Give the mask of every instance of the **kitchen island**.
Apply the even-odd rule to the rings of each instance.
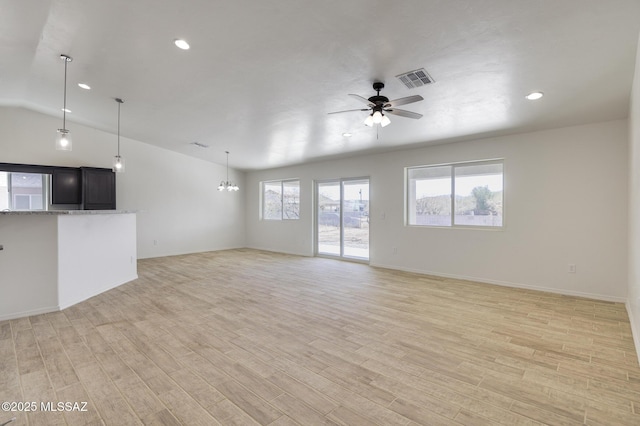
[[[61,310],[115,287],[137,278],[136,231],[136,213],[132,211],[114,210],[66,210],[62,211],[22,211],[0,212],[0,320],[16,318]]]

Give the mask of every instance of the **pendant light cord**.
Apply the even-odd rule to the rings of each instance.
[[[228,171],[228,157],[229,153],[228,151],[224,151],[226,152],[227,159],[226,160],[226,164],[227,178],[226,180],[227,184],[229,184]]]
[[[122,102],[118,101],[118,117],[117,130],[118,134],[117,141],[117,154],[119,158],[120,156],[120,111],[121,103]]]
[[[120,155],[120,121],[121,113],[120,115],[121,109],[121,104],[125,102],[120,98],[115,98],[115,100],[118,104],[118,108],[117,129],[117,156],[119,159]]]
[[[67,109],[66,109],[67,87],[67,67],[69,60],[67,57],[63,57],[65,63],[64,74],[64,85],[63,106],[63,130],[66,130],[66,113]]]

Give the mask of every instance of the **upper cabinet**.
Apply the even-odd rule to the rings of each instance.
[[[51,175],[51,204],[65,204],[69,205],[74,204],[81,204],[81,170],[76,168],[54,168]]]
[[[89,210],[116,210],[116,177],[112,169],[88,167],[64,167],[40,165],[31,165],[8,163],[0,163],[0,172],[28,174],[51,175],[50,201],[57,209],[66,208]],[[29,207],[15,208],[9,204],[9,208],[17,210],[29,210]],[[42,192],[41,198],[46,199],[46,192]],[[19,195],[32,195],[32,191],[28,194],[16,194]],[[40,188],[46,191],[45,184]]]
[[[111,169],[83,167],[81,169],[82,183],[82,193],[81,202],[83,210],[107,210],[116,209],[116,182],[115,174]]]

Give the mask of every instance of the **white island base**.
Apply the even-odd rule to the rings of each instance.
[[[132,212],[114,211],[77,211],[20,212],[0,212],[0,312],[0,320],[5,320],[61,310],[115,287],[137,278],[136,233],[136,214]]]

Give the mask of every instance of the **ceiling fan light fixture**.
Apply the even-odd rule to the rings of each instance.
[[[390,114],[413,119],[419,119],[424,115],[417,113],[397,108],[399,106],[425,100],[421,95],[414,95],[396,99],[390,100],[385,96],[380,95],[380,91],[384,88],[384,83],[380,82],[373,82],[373,88],[378,93],[368,98],[355,94],[348,94],[353,98],[367,105],[367,108],[363,108],[332,112],[328,114],[343,113],[361,111],[367,111],[369,112],[364,121],[364,124],[369,127],[373,127],[375,123],[383,127],[388,126],[392,121],[386,116]]]
[[[373,127],[374,122],[373,119],[372,114],[369,114],[364,121],[364,124],[369,127]]]

